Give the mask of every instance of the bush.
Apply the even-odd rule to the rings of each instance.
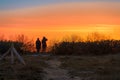
[[[10,42],[8,41],[0,41],[0,53],[2,54],[6,52],[9,48],[10,46]]]
[[[2,54],[6,52],[7,50],[8,52],[8,50],[11,46],[12,42],[13,43],[18,52],[22,52],[24,51],[20,48],[23,46],[23,43],[18,42],[6,41],[0,41],[0,54]]]
[[[98,41],[90,42],[91,41],[85,42],[63,42],[55,44],[52,48],[51,52],[58,55],[103,55],[107,54],[116,53],[120,52],[120,40],[100,40],[102,41]]]

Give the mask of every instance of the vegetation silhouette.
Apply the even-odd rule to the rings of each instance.
[[[101,41],[87,42],[62,42],[54,45],[51,51],[52,51],[52,53],[59,55],[99,55],[112,54],[119,53],[120,51],[120,40],[103,40]]]
[[[69,42],[68,38],[67,40],[66,38],[65,40],[58,43],[58,42],[53,45],[50,49],[49,51],[51,54],[60,55],[100,55],[111,54],[115,54],[120,52],[120,40],[109,39],[104,36],[102,39],[100,35],[96,33],[94,36],[93,34],[88,36],[86,41],[83,40],[78,38],[77,36],[72,36],[72,37]],[[18,52],[23,54],[26,53],[30,53],[35,51],[34,41],[26,39],[27,38],[23,35],[19,35],[16,37],[16,41],[12,41],[2,40],[0,38],[0,54],[1,54],[7,51],[11,44],[11,42],[15,44],[14,45]],[[42,41],[41,39],[42,52],[46,52],[47,44],[48,43],[46,43],[48,39],[45,37],[43,37]],[[79,40],[76,40],[77,39]]]
[[[14,69],[15,71],[13,72],[13,69],[12,69],[10,64],[7,64],[1,61],[0,70],[1,68],[1,75],[0,79],[8,79],[6,80],[17,78],[17,79],[26,80],[42,80],[44,76],[42,75],[46,74],[44,68],[46,69],[51,68],[52,71],[54,69],[45,61],[49,61],[52,63],[56,62],[57,58],[56,60],[56,55],[86,55],[84,56],[57,56],[58,59],[61,63],[60,68],[67,70],[69,70],[68,74],[73,80],[76,75],[81,77],[82,79],[86,79],[103,80],[118,80],[120,79],[119,74],[120,76],[120,69],[119,60],[120,62],[119,54],[115,55],[106,55],[109,54],[115,54],[120,52],[120,40],[109,39],[107,38],[104,39],[100,37],[95,35],[96,37],[90,36],[89,37],[87,41],[80,39],[76,36],[72,36],[70,40],[67,38],[63,41],[58,43],[58,42],[54,44],[50,52],[52,55],[54,52],[55,56],[55,57],[47,56],[38,56],[36,57],[32,56],[24,55],[25,61],[27,61],[27,65],[25,66],[23,66],[19,64],[15,64]],[[24,35],[19,35],[15,41],[0,40],[0,55],[5,52],[7,51],[11,44],[12,43],[14,43],[15,47],[19,53],[31,53],[32,51],[35,47],[33,44],[34,41],[30,40],[27,40]],[[86,56],[88,55],[101,55],[99,56]],[[14,76],[13,73],[17,76],[13,77]],[[100,56],[103,55],[105,56]],[[9,74],[11,74],[12,72],[12,75]],[[17,70],[17,74],[16,72]]]
[[[115,40],[110,38],[110,36],[103,35],[99,33],[96,32],[94,33],[89,34],[86,38],[86,40],[84,40],[80,37],[79,39],[78,36],[75,35],[74,37],[72,34],[72,36],[68,38],[68,37],[63,40],[63,41],[58,43],[54,43],[53,47],[52,45],[51,53],[55,54],[56,55],[101,55],[112,54],[119,53],[120,51],[120,40]]]
[[[17,37],[16,35],[16,40],[14,41],[6,40],[0,39],[0,54],[2,54],[6,52],[9,48],[11,45],[11,43],[13,43],[17,51],[21,54],[27,53],[31,53],[32,52],[34,48],[34,44],[32,42],[34,41],[30,40],[28,40],[27,41],[26,36],[22,35],[18,35]]]
[[[6,52],[10,47],[12,43],[13,43],[17,51],[20,51],[18,52],[23,53],[22,47],[23,45],[23,43],[19,42],[7,41],[0,41],[0,53],[2,54]]]

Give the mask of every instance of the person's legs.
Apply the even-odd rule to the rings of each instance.
[[[38,54],[40,50],[41,49],[37,49]]]
[[[42,50],[42,52],[46,52],[46,47],[43,47]]]

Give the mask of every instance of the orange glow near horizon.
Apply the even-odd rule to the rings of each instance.
[[[34,40],[38,37],[40,37],[41,40],[43,36],[49,37],[47,38],[54,41],[55,40],[61,40],[64,38],[62,37],[76,35],[82,37],[84,37],[88,35],[89,34],[96,32],[106,35],[108,35],[115,39],[120,39],[119,34],[120,36],[119,29],[120,29],[119,26],[114,27],[116,26],[115,25],[113,26],[108,26],[110,25],[106,26],[106,25],[102,27],[98,26],[94,27],[90,26],[86,27],[87,26],[83,27],[64,27],[64,29],[59,26],[60,27],[54,28],[54,26],[52,30],[51,27],[49,30],[49,27],[46,31],[46,29],[32,28],[27,29],[29,28],[19,28],[13,27],[9,29],[7,28],[1,28],[2,33],[1,31],[0,34],[6,35],[5,36],[6,38],[10,40],[13,39],[15,39],[16,36],[22,34],[23,34],[29,38],[30,39],[34,39]]]
[[[27,36],[28,36],[29,39],[34,39],[34,40],[38,37],[40,37],[40,39],[44,36],[46,36],[50,41],[53,40],[60,40],[64,37],[69,35],[78,35],[84,37],[91,33],[96,32],[101,33],[105,35],[108,35],[115,39],[120,39],[119,35],[120,35],[119,30],[120,32],[120,3],[115,2],[113,3],[105,3],[99,2],[101,3],[80,2],[82,3],[67,3],[42,6],[33,7],[29,8],[20,9],[5,11],[0,10],[0,34],[6,35],[5,36],[5,38],[12,40],[14,40],[16,35],[23,34]]]

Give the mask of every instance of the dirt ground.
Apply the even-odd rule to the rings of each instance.
[[[59,56],[41,55],[24,55],[22,56],[24,60],[26,63],[26,65],[21,64],[17,59],[16,57],[15,62],[16,63],[12,64],[10,62],[10,58],[9,56],[5,59],[1,61],[0,62],[0,80],[120,80],[120,54],[116,54],[118,55],[114,55],[98,56]]]

